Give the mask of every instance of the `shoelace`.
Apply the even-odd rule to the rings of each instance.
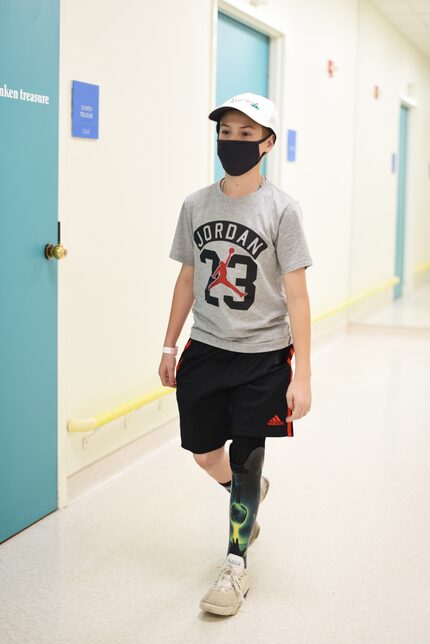
[[[230,590],[232,585],[236,592],[240,596],[242,601],[244,600],[244,596],[241,589],[239,579],[239,575],[236,574],[232,568],[231,564],[224,563],[216,567],[221,570],[220,571],[212,587],[212,588],[217,590],[226,591]]]

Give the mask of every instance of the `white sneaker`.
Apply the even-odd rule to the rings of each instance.
[[[225,561],[220,567],[220,571],[212,586],[200,601],[200,608],[205,611],[221,615],[232,615],[237,613],[245,598],[249,589],[249,580],[243,557],[229,552]]]

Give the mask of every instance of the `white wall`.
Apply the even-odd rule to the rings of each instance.
[[[270,5],[276,13],[286,32],[283,98],[284,112],[282,116],[285,147],[287,129],[297,130],[297,160],[294,164],[286,161],[286,146],[283,155],[282,187],[300,202],[304,217],[304,227],[315,265],[306,272],[313,316],[336,305],[348,296],[349,241],[351,233],[351,193],[353,181],[354,93],[356,55],[357,5],[356,1],[334,0],[296,0],[287,3],[282,0],[271,0]],[[321,328],[346,324],[340,315],[321,324],[312,331],[316,337]],[[339,69],[332,79],[327,75],[327,62],[333,59]]]
[[[68,418],[93,416],[160,386],[158,369],[175,279],[181,265],[167,258],[181,202],[187,194],[212,182],[209,147],[214,128],[207,116],[212,107],[212,0],[165,1],[61,0],[60,113],[60,213],[63,241],[70,253],[59,269],[59,413],[61,485],[60,504],[67,501],[65,477],[178,415],[174,393],[134,414],[127,428],[118,420],[95,432],[83,450],[82,437],[66,432]],[[428,156],[430,63],[367,1],[345,0],[270,0],[269,5],[257,9],[281,26],[286,34],[284,53],[280,186],[300,202],[314,265],[307,274],[313,316],[393,273],[396,181],[390,173],[390,154],[397,150],[399,99],[407,82],[415,81],[418,106],[411,118],[409,206],[407,269],[429,258],[428,204],[429,200]],[[100,84],[100,139],[92,141],[70,137],[71,80],[75,79]],[[286,162],[286,129],[298,130],[297,163]],[[327,60],[333,58],[339,70],[331,80],[326,73]],[[178,343],[181,351],[192,323],[191,315]],[[372,100],[373,83],[381,86],[381,101]]]
[[[183,197],[208,182],[207,146],[208,131],[210,44],[210,2],[187,3],[97,0],[63,0],[61,5],[60,118],[59,218],[62,222],[62,238],[70,253],[59,269],[59,392],[60,472],[70,474],[177,415],[175,395],[168,396],[133,415],[127,430],[119,420],[99,429],[82,450],[82,437],[66,432],[68,418],[94,416],[161,386],[158,370],[173,286],[179,266],[167,257],[175,224]],[[75,79],[100,85],[100,138],[94,141],[72,138],[70,121],[71,81]],[[67,498],[63,475],[59,497]],[[178,343],[183,347],[186,329]]]
[[[353,203],[353,223],[351,277],[351,290],[356,292],[394,275],[396,232],[397,174],[391,173],[391,153],[398,153],[400,106],[400,97],[407,94],[409,82],[414,85],[417,108],[409,108],[406,192],[405,267],[404,293],[413,287],[413,268],[416,264],[430,259],[430,184],[429,173],[430,149],[430,61],[403,36],[371,2],[360,2],[359,47],[357,90],[356,140]],[[373,99],[373,87],[376,83],[380,88],[380,100]]]

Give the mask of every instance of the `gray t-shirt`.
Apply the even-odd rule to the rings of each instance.
[[[218,181],[188,195],[182,204],[169,257],[182,263],[194,265],[194,303],[192,309],[194,320],[190,333],[191,338],[223,349],[248,353],[269,351],[285,347],[293,342],[289,321],[285,291],[282,274],[302,267],[306,268],[313,264],[303,229],[303,216],[298,202],[267,179],[261,188],[245,196],[237,198],[230,197],[223,192]]]

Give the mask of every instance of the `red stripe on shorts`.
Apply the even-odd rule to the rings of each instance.
[[[289,418],[292,414],[292,410],[287,405],[287,436],[293,437],[294,436],[293,427],[293,423],[292,421],[288,421],[288,416]],[[290,378],[290,382],[291,382],[293,374],[291,362],[292,358],[294,354],[294,348],[292,344],[287,355],[287,363],[289,364],[290,368],[291,377]]]

